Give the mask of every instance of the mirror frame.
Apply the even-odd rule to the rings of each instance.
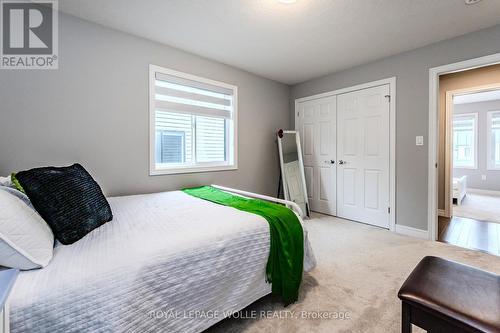
[[[283,134],[295,134],[297,150],[298,157],[300,166],[301,166],[300,171],[302,179],[303,192],[305,205],[306,205],[305,214],[308,217],[310,217],[310,210],[309,206],[307,190],[305,176],[303,159],[301,145],[300,135],[298,131],[288,130],[284,130],[280,129],[277,133],[278,141],[278,146],[280,163],[281,175],[281,184],[285,200],[291,201],[290,200],[286,186],[284,168],[283,152],[282,141]]]

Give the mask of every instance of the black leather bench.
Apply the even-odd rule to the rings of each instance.
[[[406,280],[399,291],[398,296],[402,301],[402,333],[411,333],[411,323],[430,332],[454,333],[465,332],[491,332],[500,333],[500,276],[465,265],[437,257],[427,256],[422,259]]]

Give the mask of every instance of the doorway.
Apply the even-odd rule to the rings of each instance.
[[[307,188],[311,210],[389,229],[394,230],[395,211],[394,207],[395,193],[395,78],[391,78],[296,100],[296,109],[295,126],[301,135]]]
[[[435,68],[430,70],[430,102],[429,163],[429,192],[429,208],[435,207],[434,216],[429,216],[430,239],[447,242],[459,246],[488,252],[499,255],[500,220],[497,216],[499,212],[497,207],[500,202],[500,168],[495,168],[495,159],[497,154],[500,162],[500,125],[498,132],[495,125],[497,117],[500,123],[500,64],[500,55],[495,55]],[[434,137],[433,124],[437,130]]]
[[[438,240],[463,247],[480,250],[494,254],[500,255],[500,103],[500,69],[498,75],[498,83],[480,87],[471,87],[447,92],[446,96],[447,132],[451,135],[446,149],[450,151],[446,155],[449,168],[446,172],[450,186],[447,190],[449,213],[440,217],[438,222],[439,226]]]

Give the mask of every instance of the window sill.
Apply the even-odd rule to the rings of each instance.
[[[207,166],[191,167],[183,167],[163,169],[154,169],[150,170],[150,176],[169,175],[178,174],[201,173],[211,172],[224,171],[236,170],[238,169],[237,165],[225,165],[221,166]]]
[[[479,169],[477,167],[473,167],[459,166],[453,166],[453,169],[460,169],[471,170],[475,170]]]

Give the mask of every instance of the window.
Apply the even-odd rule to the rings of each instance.
[[[236,142],[237,87],[231,85],[178,72],[156,66],[150,64],[150,171],[151,175],[224,170],[237,169]]]
[[[500,169],[500,111],[489,111],[487,117],[487,122],[488,140],[487,147],[488,165],[488,169],[495,170]]]
[[[453,168],[477,168],[477,114],[459,114],[453,116]]]
[[[157,142],[156,147],[157,150],[156,155],[156,163],[160,164],[179,163],[185,163],[186,160],[184,151],[185,149],[185,131],[172,131],[159,129],[156,132],[157,137],[156,138]]]

